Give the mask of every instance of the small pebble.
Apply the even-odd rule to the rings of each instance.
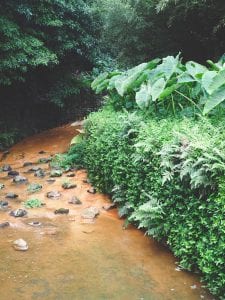
[[[95,194],[96,193],[96,189],[95,188],[91,188],[86,191],[91,194]]]
[[[15,240],[13,243],[13,246],[15,250],[21,251],[25,251],[28,250],[28,245],[26,241],[22,239],[17,239],[19,240]]]
[[[69,213],[69,209],[61,208],[54,211],[56,212],[53,213],[58,214],[68,214]]]

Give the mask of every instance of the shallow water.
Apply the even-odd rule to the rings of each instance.
[[[198,276],[184,271],[176,271],[176,260],[168,249],[146,236],[140,231],[131,226],[123,230],[123,220],[118,218],[116,209],[107,212],[101,207],[109,201],[108,197],[101,194],[90,194],[86,191],[90,186],[82,181],[87,177],[85,170],[77,171],[75,178],[68,178],[65,173],[52,184],[46,182],[47,176],[43,178],[37,178],[32,174],[22,174],[31,167],[22,168],[23,162],[28,161],[36,162],[39,158],[66,151],[71,139],[76,133],[76,128],[66,125],[26,139],[12,148],[9,155],[1,161],[0,165],[8,163],[16,170],[29,179],[29,183],[39,182],[43,187],[42,191],[29,195],[26,190],[28,185],[14,185],[6,173],[0,173],[0,182],[5,184],[6,188],[0,191],[0,200],[3,200],[7,192],[15,192],[20,196],[17,200],[9,200],[12,209],[23,207],[22,202],[30,198],[37,198],[45,202],[46,206],[36,209],[28,209],[28,217],[16,218],[9,216],[8,212],[0,212],[0,222],[9,221],[11,226],[0,230],[0,299],[5,300],[29,299],[80,300],[110,299],[149,300],[178,300],[213,299],[207,291],[201,288]],[[100,214],[94,222],[82,219],[81,212],[90,205],[100,208]],[[13,249],[12,242],[19,238],[23,238],[28,242],[29,248],[27,252],[20,252]],[[46,198],[46,193],[52,190],[58,190],[63,194],[57,201]],[[77,184],[77,188],[70,190],[63,190],[61,184],[66,180]],[[70,209],[69,215],[55,215],[54,210],[61,207]],[[68,204],[68,200],[75,195],[82,201],[82,205],[76,205]],[[35,220],[43,224],[39,227],[33,228],[28,223]],[[48,164],[39,165],[48,172]],[[46,154],[37,154],[41,150],[45,150]]]

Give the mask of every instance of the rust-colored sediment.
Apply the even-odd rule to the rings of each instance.
[[[80,300],[110,299],[149,300],[180,300],[213,299],[201,286],[198,276],[185,272],[176,271],[176,260],[169,250],[146,236],[140,231],[131,226],[127,229],[123,230],[123,220],[119,219],[115,209],[107,212],[102,209],[103,204],[109,203],[108,197],[101,194],[90,194],[86,191],[90,186],[82,181],[87,177],[85,170],[77,171],[75,177],[69,179],[65,174],[52,184],[46,183],[47,175],[44,179],[37,178],[32,174],[22,174],[31,167],[22,167],[25,161],[37,162],[39,158],[66,151],[71,139],[76,133],[76,128],[66,125],[26,139],[13,147],[8,155],[0,164],[10,164],[12,168],[28,178],[30,183],[38,182],[43,185],[42,191],[28,196],[26,185],[14,185],[6,173],[0,173],[0,182],[5,184],[5,189],[0,191],[0,200],[3,200],[7,192],[16,192],[20,197],[16,200],[9,200],[12,209],[23,207],[22,201],[32,198],[37,198],[46,203],[45,207],[28,210],[28,217],[18,218],[11,217],[8,212],[0,212],[0,223],[7,221],[11,223],[9,228],[0,229],[0,299],[5,300],[29,299]],[[89,206],[97,206],[100,210],[100,214],[94,223],[88,222],[81,218],[82,211]],[[22,238],[28,242],[29,250],[25,252],[15,251],[12,246],[12,241]],[[62,193],[62,197],[58,200],[51,200],[46,197],[46,192],[56,189]],[[77,183],[77,188],[70,190],[63,190],[61,185],[64,180]],[[70,209],[69,215],[55,215],[54,210],[61,207]],[[83,204],[79,206],[67,203],[73,195],[79,197]],[[42,222],[42,226],[35,228],[27,224],[34,220]],[[47,163],[39,166],[48,171]],[[46,154],[37,154],[41,150],[45,150]]]

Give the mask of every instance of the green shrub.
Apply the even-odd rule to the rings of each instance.
[[[38,208],[42,207],[42,202],[38,199],[30,199],[28,200],[24,203],[24,206],[27,208]]]
[[[78,148],[70,150],[70,158],[74,154],[80,157],[80,161],[88,170],[88,176],[97,189],[111,195],[113,200],[118,203],[120,216],[127,216],[128,221],[134,223],[140,228],[145,229],[148,234],[159,240],[166,240],[173,253],[180,259],[180,266],[189,270],[200,270],[207,285],[212,293],[224,300],[225,288],[225,261],[224,257],[225,243],[225,186],[223,180],[225,176],[224,123],[218,119],[216,124],[211,120],[204,118],[199,119],[175,118],[160,119],[155,117],[148,117],[138,110],[134,113],[122,112],[116,112],[107,107],[101,111],[91,114],[85,124],[86,138],[82,143],[80,156]]]

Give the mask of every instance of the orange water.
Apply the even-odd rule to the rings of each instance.
[[[76,128],[66,125],[26,139],[13,147],[8,155],[0,164],[9,163],[13,168],[29,179],[29,183],[38,182],[43,185],[43,190],[33,195],[28,195],[26,185],[16,185],[7,177],[7,173],[0,173],[0,182],[5,184],[6,188],[0,191],[0,201],[7,192],[16,192],[20,197],[16,200],[9,200],[12,209],[23,207],[22,202],[30,198],[37,198],[46,203],[45,207],[28,210],[28,216],[23,218],[16,218],[9,216],[8,212],[0,212],[0,222],[9,221],[11,226],[0,230],[0,299],[5,300],[29,299],[80,300],[120,299],[139,300],[180,300],[213,299],[206,290],[201,288],[198,276],[187,272],[179,272],[175,270],[177,261],[168,249],[146,236],[140,231],[131,226],[127,229],[123,230],[123,220],[118,218],[116,209],[106,212],[101,207],[110,201],[106,195],[98,194],[92,195],[87,192],[89,185],[83,182],[87,175],[85,170],[77,171],[75,178],[68,178],[65,174],[54,183],[50,184],[46,182],[47,176],[43,179],[37,178],[32,174],[22,174],[31,167],[22,168],[23,162],[28,161],[36,162],[39,158],[66,151],[71,139],[76,133]],[[100,215],[93,223],[85,221],[81,217],[82,210],[90,206],[97,206],[100,210]],[[23,238],[28,242],[29,248],[27,252],[20,252],[13,249],[12,242],[19,238]],[[63,194],[59,200],[53,200],[46,198],[46,193],[52,190],[58,190]],[[63,190],[61,185],[65,180],[77,183],[77,188],[70,190]],[[68,200],[75,194],[83,203],[79,206],[68,204]],[[61,207],[70,209],[69,215],[55,215],[54,210]],[[34,220],[42,222],[42,226],[35,228],[26,224]],[[48,171],[48,164],[39,165]],[[48,153],[42,155],[38,154],[41,149]],[[195,289],[190,288],[196,285]]]

